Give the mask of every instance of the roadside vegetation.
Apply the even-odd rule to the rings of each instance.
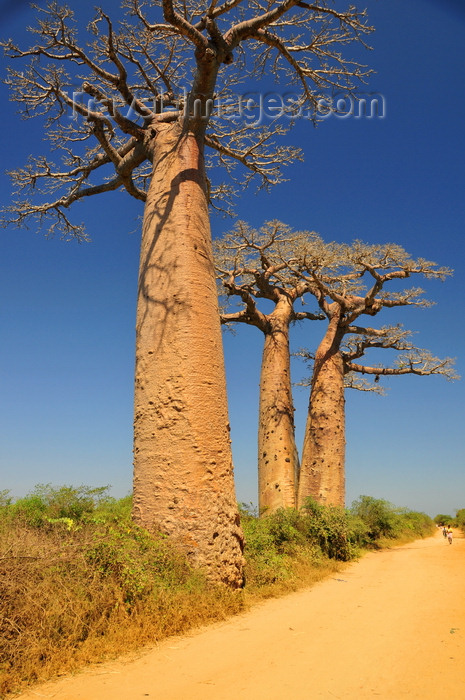
[[[224,619],[245,609],[257,600],[286,593],[311,584],[340,569],[345,562],[355,559],[367,548],[374,548],[433,534],[434,522],[424,514],[398,509],[385,501],[363,496],[348,509],[321,505],[310,499],[300,513],[292,509],[281,510],[259,519],[252,507],[241,506],[242,524],[246,539],[246,586],[241,592],[209,583],[202,572],[191,568],[165,535],[151,536],[130,520],[131,496],[117,500],[108,496],[108,488],[39,485],[25,498],[12,502],[7,492],[0,492],[0,691],[2,697],[29,684],[121,654],[211,621]]]
[[[447,514],[438,514],[434,519],[435,524],[441,526],[447,526],[460,528],[465,534],[465,508],[464,508],[457,511],[455,517]]]

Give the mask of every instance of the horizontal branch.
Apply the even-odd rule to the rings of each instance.
[[[411,374],[422,376],[437,375],[445,376],[449,380],[455,380],[459,378],[454,368],[454,360],[450,358],[440,359],[431,355],[428,351],[417,350],[411,353],[399,356],[396,367],[375,366],[361,365],[349,361],[345,363],[346,370],[363,374],[374,375],[379,378],[379,376],[393,376]]]
[[[302,311],[293,312],[293,320],[297,321],[304,320],[326,320],[326,315],[322,313],[314,313]]]

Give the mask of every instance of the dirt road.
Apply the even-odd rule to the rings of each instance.
[[[108,663],[40,687],[21,696],[20,700],[51,698],[55,700],[222,700],[301,700],[344,698],[356,699],[373,698],[396,700],[409,697],[425,700],[465,700],[465,539],[456,533],[453,545],[448,545],[439,531],[435,537],[383,552],[369,554],[334,577],[308,590],[267,602],[242,615],[183,638],[172,638],[134,660]]]

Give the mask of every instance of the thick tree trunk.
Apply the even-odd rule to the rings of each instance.
[[[242,585],[243,543],[234,488],[222,344],[209,227],[202,145],[192,133],[182,131],[178,123],[159,125],[154,144],[153,173],[144,214],[137,313],[134,450],[134,520],[152,532],[159,529],[173,537],[195,565],[202,567],[212,581],[221,581],[233,587]]]
[[[326,505],[345,505],[345,410],[343,361],[339,350],[340,339],[337,327],[338,317],[331,319],[327,332],[316,353],[302,457],[298,493],[298,508],[302,507],[309,496]]]
[[[298,468],[298,456],[295,443],[294,418],[290,372],[289,323],[292,305],[284,313],[269,319],[268,329],[266,333],[262,362],[260,384],[258,447],[259,497],[259,514],[268,514],[282,507],[296,507],[296,488]]]

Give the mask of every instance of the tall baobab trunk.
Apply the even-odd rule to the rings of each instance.
[[[134,435],[134,520],[150,531],[160,530],[172,536],[188,555],[194,564],[205,569],[209,578],[236,587],[242,585],[243,541],[234,489],[222,344],[212,257],[202,141],[176,123],[158,125],[154,142],[153,177],[148,193],[143,224],[136,334],[135,424]]]
[[[345,505],[345,420],[344,371],[342,358],[339,350],[341,339],[338,329],[339,316],[335,315],[331,320],[326,334],[316,352],[308,413],[301,464],[298,493],[298,508],[302,507],[309,496],[326,505]]]
[[[286,306],[282,310],[278,307],[268,318],[268,327],[265,333],[265,341],[262,361],[260,385],[258,446],[259,498],[259,509],[261,514],[271,513],[281,507],[296,507],[296,489],[298,466],[298,456],[295,444],[294,417],[290,372],[289,327],[292,303],[286,301]]]

